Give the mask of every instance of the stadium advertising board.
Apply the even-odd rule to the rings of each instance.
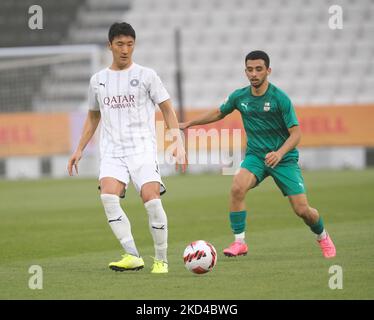
[[[313,107],[297,107],[296,110],[302,132],[302,139],[299,147],[305,147],[340,146],[363,146],[370,147],[374,146],[374,127],[373,123],[374,117],[374,105],[363,105],[361,106],[341,106],[331,107],[327,106]],[[188,133],[189,138],[196,136],[190,133],[191,130],[203,129],[208,132],[214,129],[221,133],[223,129],[229,130],[230,138],[230,147],[235,146],[235,139],[232,139],[232,134],[234,129],[241,128],[241,144],[244,149],[246,142],[246,138],[242,124],[240,113],[236,111],[226,117],[221,121],[206,125],[193,127]],[[200,110],[198,111],[187,111],[186,116],[187,120],[195,118],[199,115],[209,110]],[[208,141],[208,149],[211,145],[214,149],[214,144]]]
[[[58,154],[69,154],[75,147],[80,135],[86,113],[18,113],[8,114],[0,114],[0,157],[21,156],[42,156]],[[359,146],[374,147],[374,105],[362,105],[362,106],[320,107],[297,107],[296,111],[302,131],[302,140],[299,147],[342,146]],[[193,127],[188,130],[187,141],[189,148],[196,149],[214,150],[220,148],[246,148],[246,138],[242,124],[240,112],[233,112],[221,121],[206,125]],[[162,115],[159,111],[156,115],[156,127],[159,152],[165,149],[172,143],[165,138],[165,132]],[[191,110],[186,112],[186,119],[192,119],[208,110]],[[91,141],[87,148],[86,152],[93,153],[97,145],[96,141]]]
[[[21,156],[42,156],[56,154],[65,154],[70,152],[70,125],[69,114],[63,113],[14,113],[12,114],[0,114],[0,157]]]

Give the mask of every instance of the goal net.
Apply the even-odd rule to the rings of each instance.
[[[0,113],[25,112],[61,112],[77,110],[81,104],[85,101],[88,83],[90,77],[99,67],[100,50],[97,46],[59,46],[41,47],[7,48],[0,49]]]

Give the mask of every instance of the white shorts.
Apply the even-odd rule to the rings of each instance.
[[[126,190],[131,179],[135,188],[140,195],[142,185],[149,182],[160,182],[160,194],[166,193],[166,189],[161,179],[159,167],[155,153],[147,152],[147,153],[130,156],[112,158],[114,157],[105,157],[101,159],[100,168],[99,180],[105,177],[112,177],[126,184]]]

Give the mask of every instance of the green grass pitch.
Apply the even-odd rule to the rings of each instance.
[[[58,180],[22,181],[14,182],[0,181],[0,299],[163,299],[223,299],[227,300],[248,299],[374,299],[374,170],[359,171],[333,171],[303,172],[311,205],[318,208],[337,247],[337,258],[329,260],[324,259],[309,228],[292,212],[287,199],[283,197],[270,177],[247,195],[248,216],[247,237],[249,252],[247,256],[236,258],[223,257],[222,249],[232,241],[228,217],[228,198],[232,177],[219,175],[187,175],[164,178],[168,191],[162,199],[169,221],[169,275],[150,275],[153,251],[152,241],[148,229],[148,219],[140,199],[131,186],[122,204],[130,219],[137,246],[145,261],[145,267],[142,271],[117,273],[107,268],[108,263],[119,259],[122,250],[107,223],[98,195],[96,179],[73,178]],[[218,262],[213,271],[204,275],[195,275],[185,270],[182,255],[187,243],[202,238],[212,243],[218,251]],[[43,270],[43,290],[31,290],[28,285],[31,275],[28,271],[31,265],[40,265]],[[334,265],[342,266],[344,288],[332,290],[328,286],[330,277],[329,268]]]

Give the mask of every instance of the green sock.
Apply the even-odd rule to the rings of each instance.
[[[310,228],[312,231],[314,233],[318,235],[319,235],[323,232],[324,228],[324,224],[321,216],[320,215],[318,222],[310,226]]]
[[[234,234],[239,234],[245,231],[246,225],[246,219],[247,213],[244,209],[244,211],[234,212],[230,212],[230,220],[231,228]]]

